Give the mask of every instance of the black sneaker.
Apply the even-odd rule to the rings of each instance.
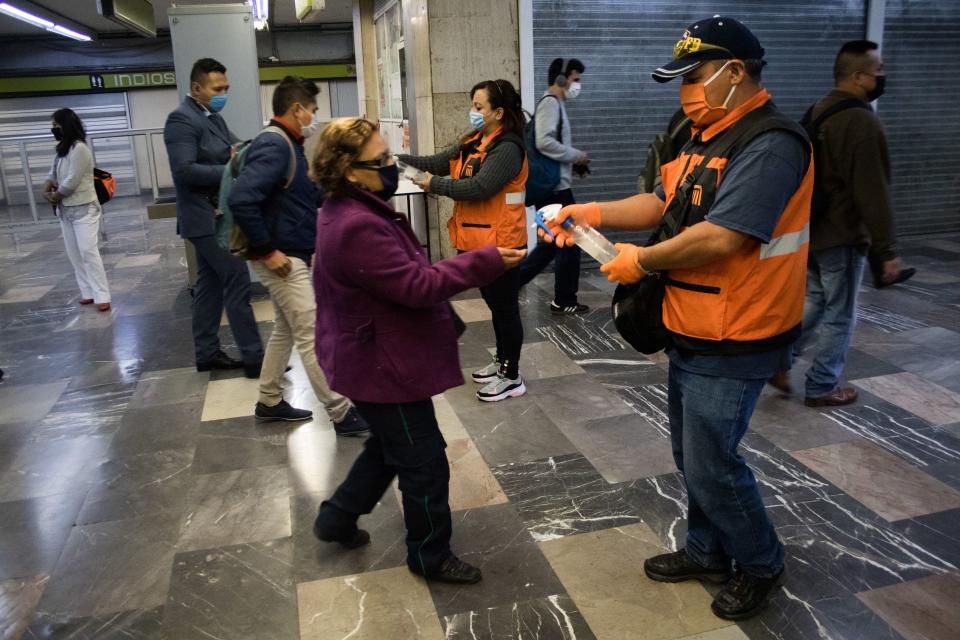
[[[312,411],[294,408],[282,399],[277,405],[270,407],[259,402],[255,406],[255,416],[257,420],[264,421],[303,421],[311,419],[313,415]]]
[[[475,584],[482,579],[482,573],[480,569],[459,559],[455,555],[451,554],[443,563],[438,570],[424,577],[428,580],[448,583],[461,584]]]
[[[345,415],[340,421],[334,423],[334,428],[337,435],[346,437],[355,436],[359,436],[367,434],[370,430],[369,426],[358,412],[355,407],[351,407]]]
[[[354,532],[350,537],[344,538],[333,537],[319,527],[319,517],[314,524],[313,530],[315,537],[324,542],[335,542],[347,549],[354,549],[365,545],[370,542],[370,534],[365,530],[356,527]]]
[[[647,559],[644,563],[644,571],[648,578],[662,582],[679,582],[696,579],[708,581],[719,584],[726,582],[730,579],[730,569],[713,569],[705,567],[691,559],[683,548],[675,552],[660,555]]]
[[[781,581],[786,569],[781,569],[780,573],[768,578],[763,578],[750,575],[738,570],[731,581],[716,595],[711,606],[713,613],[720,618],[728,620],[741,620],[751,617],[760,611],[766,603],[771,592]]]
[[[216,353],[212,358],[206,361],[196,363],[196,368],[198,372],[204,372],[214,370],[230,370],[245,367],[242,361],[231,358],[221,350]]]
[[[590,308],[588,305],[580,304],[576,304],[562,307],[555,302],[550,302],[550,308],[552,315],[581,315],[589,312]]]

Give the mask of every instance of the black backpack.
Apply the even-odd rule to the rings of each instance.
[[[680,110],[671,119],[667,131],[656,135],[648,148],[645,164],[638,180],[638,193],[653,193],[657,186],[661,184],[661,166],[670,162],[678,156],[680,150],[690,138],[692,124],[691,119]]]
[[[525,126],[524,134],[528,161],[528,176],[525,189],[526,194],[525,201],[525,206],[541,206],[549,201],[560,181],[560,163],[544,155],[536,147],[536,111],[545,98],[553,98],[559,102],[559,98],[552,94],[546,94],[539,99],[534,110]],[[561,112],[556,132],[557,141],[563,142],[562,132],[563,116]]]
[[[821,164],[823,137],[820,130],[823,124],[832,116],[847,109],[856,108],[871,110],[870,106],[861,100],[853,98],[841,100],[824,111],[815,119],[811,119],[816,103],[808,109],[800,121],[800,125],[804,128],[812,144],[814,156],[814,184],[811,209],[811,222],[820,218],[826,213],[829,206],[829,197],[823,185]]]

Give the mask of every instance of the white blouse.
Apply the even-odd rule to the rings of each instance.
[[[58,185],[57,191],[65,196],[62,202],[63,206],[73,206],[86,204],[97,200],[93,175],[94,163],[92,153],[88,145],[80,141],[76,141],[65,157],[55,157],[48,179]]]

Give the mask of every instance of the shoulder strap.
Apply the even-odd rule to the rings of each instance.
[[[674,140],[681,130],[692,123],[691,119],[687,116],[683,117],[679,122],[669,133],[669,137]]]
[[[543,100],[551,97],[557,100],[560,109],[559,113],[558,122],[556,130],[556,134],[558,141],[562,143],[563,109],[560,98],[552,93],[547,93],[539,99],[536,105],[534,113],[534,122],[536,117],[536,112]]]
[[[825,110],[808,126],[811,131],[817,132],[826,120],[838,113],[851,108],[858,108],[870,110],[869,105],[861,100],[854,98],[849,98],[840,101]],[[815,106],[811,106],[804,118],[809,123],[809,116],[812,116]]]
[[[290,153],[290,160],[287,180],[284,186],[284,189],[290,188],[296,176],[297,168],[297,161],[296,152],[292,141],[288,133],[280,128],[273,125],[269,125],[260,132],[263,133],[273,133],[282,137],[287,143]]]
[[[727,130],[697,151],[703,156],[703,161],[691,172],[685,176],[682,171],[674,190],[674,199],[682,188],[690,188],[697,183],[711,160],[716,157],[732,155],[759,135],[770,130],[783,129],[791,132],[806,140],[806,136],[798,125],[780,116],[779,111],[768,104],[749,113]],[[668,208],[655,231],[650,237],[649,245],[675,236],[683,226],[689,207],[683,206],[684,217],[673,216],[673,208]],[[688,144],[696,145],[699,138],[699,133]]]

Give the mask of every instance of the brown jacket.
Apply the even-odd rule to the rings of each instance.
[[[832,115],[821,125],[822,142],[816,160],[829,201],[827,213],[811,223],[811,250],[815,251],[840,246],[858,246],[865,252],[869,249],[872,258],[880,261],[893,259],[896,255],[890,189],[890,163],[886,139],[880,120],[872,110],[851,108]],[[843,100],[857,97],[835,88],[815,106],[812,115],[813,120],[831,106]]]

